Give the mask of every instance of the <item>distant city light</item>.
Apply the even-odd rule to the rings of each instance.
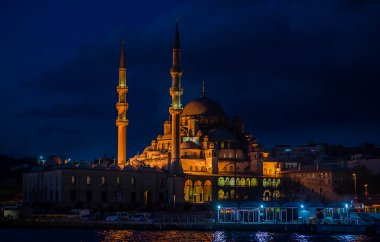
[[[304,205],[302,203],[301,206],[302,210],[304,207]]]
[[[222,207],[219,205],[216,207],[219,209]]]
[[[265,207],[261,204],[260,207],[261,208]]]
[[[346,210],[348,208],[348,204],[346,202],[345,206]]]

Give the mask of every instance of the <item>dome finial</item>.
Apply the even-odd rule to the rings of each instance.
[[[205,83],[205,80],[203,80],[202,83],[202,97],[206,97]]]

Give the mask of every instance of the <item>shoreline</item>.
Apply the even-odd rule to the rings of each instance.
[[[224,223],[167,223],[153,222],[149,223],[145,222],[131,222],[117,221],[113,222],[107,221],[55,221],[47,220],[43,221],[29,220],[9,220],[7,221],[0,221],[0,228],[40,228],[53,229],[94,229],[117,230],[149,230],[154,231],[177,230],[200,231],[262,231],[280,233],[294,233],[315,234],[319,233],[330,234],[339,234],[343,233],[356,234],[366,234],[371,235],[380,234],[380,232],[376,225],[372,224],[361,224],[357,225],[345,224],[340,225],[332,224],[262,224]]]

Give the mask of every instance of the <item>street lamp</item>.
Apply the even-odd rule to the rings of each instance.
[[[365,190],[366,204],[368,207],[368,184],[365,184],[364,186]]]
[[[220,215],[219,214],[221,206],[219,204],[217,207],[217,221],[219,224],[220,218],[219,217]]]
[[[357,193],[356,189],[357,191],[356,186],[357,178],[355,173],[353,173],[354,187],[354,191],[355,197],[354,198],[356,202],[357,200]]]

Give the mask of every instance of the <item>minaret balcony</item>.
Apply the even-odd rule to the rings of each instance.
[[[128,111],[128,103],[118,103],[120,102],[116,103],[116,108],[120,114],[121,113],[122,113],[126,111],[127,109]]]
[[[171,96],[180,96],[183,94],[183,90],[184,89],[180,88],[171,87],[169,90]]]
[[[116,126],[128,126],[129,123],[128,119],[124,118],[126,119],[122,119],[118,118],[116,120]]]
[[[117,86],[117,92],[120,94],[118,95],[123,94],[129,93],[128,92],[128,87],[126,86]]]

